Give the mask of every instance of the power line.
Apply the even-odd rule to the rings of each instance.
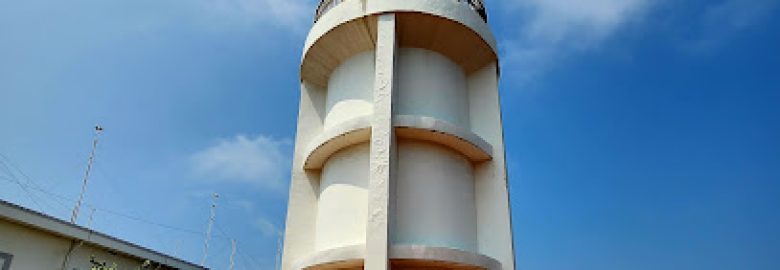
[[[145,223],[172,230],[201,236],[206,234],[204,233],[189,229],[181,228],[161,223],[134,216],[115,211],[109,209],[101,208],[95,208],[100,211],[122,217],[140,222]],[[85,205],[90,205],[89,203]]]
[[[182,228],[153,221],[143,218],[113,210],[105,208],[97,207],[89,203],[83,204],[86,206],[92,207],[98,211],[101,212],[121,217],[131,220],[172,230],[195,235],[204,237],[205,233],[189,229]],[[68,198],[64,196],[44,189],[40,189],[33,187],[28,187],[45,194],[65,200],[69,202],[74,202],[76,200]],[[0,179],[4,179],[10,182],[12,180],[4,177],[0,177]]]
[[[38,207],[40,211],[43,211],[43,207],[37,201],[34,196],[30,193],[28,189],[16,179],[7,178],[3,177],[4,179],[8,179],[13,181],[13,183],[14,183],[21,187],[24,192],[31,201]]]
[[[40,204],[35,192],[39,192],[38,194],[45,194],[44,198],[50,198],[67,212],[68,208],[67,203],[77,203],[77,208],[79,201],[71,198],[51,191],[39,185],[19,167],[15,164],[6,156],[0,153],[0,156],[7,161],[0,160],[0,172],[5,171],[8,177],[5,177],[0,174],[0,179],[18,185],[36,206],[43,212],[44,207]],[[195,236],[204,236],[211,239],[210,231],[205,233],[204,232],[170,225],[162,223],[145,218],[106,208],[98,207],[92,203],[82,202],[82,206],[91,208],[93,212],[90,218],[88,229],[93,230],[92,225],[94,212],[104,213],[141,223],[147,224],[173,231],[189,234]],[[242,265],[246,266],[246,257],[239,249],[238,251],[237,241],[231,251],[231,257],[238,253],[242,260]],[[11,168],[12,165],[17,173],[25,178],[27,183],[22,183]],[[230,239],[223,231],[223,236],[216,236],[213,238],[226,239]],[[91,166],[88,165],[88,171],[84,177],[89,177],[89,170]],[[83,200],[83,193],[79,197]],[[222,247],[218,252],[224,250]],[[214,221],[212,214],[212,222]],[[93,166],[97,163],[92,163]]]
[[[238,251],[239,257],[241,260],[241,264],[243,265],[244,269],[250,269],[250,268],[247,264],[247,260],[245,256],[243,256],[243,254],[239,252]]]
[[[11,180],[22,188],[22,189],[31,201],[38,207],[40,211],[44,211],[44,209],[38,201],[39,199],[32,193],[28,189],[28,185],[29,185],[33,185],[40,188],[32,179],[13,162],[6,156],[1,153],[0,152],[0,156],[7,161],[0,160],[0,164],[2,164],[5,169],[7,175],[12,178],[8,178]],[[20,174],[26,179],[27,185],[22,184],[21,182],[13,171],[8,165],[12,167]],[[53,208],[49,204],[43,201],[48,207]],[[65,207],[67,211],[67,206],[62,205]]]
[[[28,175],[16,164],[7,156],[1,153],[0,152],[0,157],[1,157],[6,160],[4,163],[10,164],[13,168],[27,180],[27,182],[34,186],[38,188],[42,187],[36,183],[38,182],[35,181]],[[11,170],[8,170],[9,173],[13,174],[14,173],[9,171]],[[7,169],[7,165],[3,165],[6,166]]]
[[[254,257],[250,255],[245,255],[247,254],[242,253],[241,248],[237,249],[237,253],[241,256],[245,258],[248,257],[250,262],[257,268],[255,269],[262,269],[262,264],[258,263]]]
[[[170,225],[137,216],[106,208],[99,207],[90,203],[83,203],[83,206],[89,207],[94,211],[109,214],[137,222],[151,225],[173,231],[190,234],[194,236],[206,236],[209,238],[229,239],[232,241],[236,241],[235,246],[235,251],[241,259],[241,263],[246,269],[250,269],[247,264],[252,265],[256,269],[262,269],[261,264],[254,257],[243,252],[239,245],[238,241],[228,235],[215,219],[213,224],[217,229],[221,235],[219,236],[213,236],[208,233]],[[50,198],[65,210],[68,208],[65,203],[73,203],[78,201],[68,197],[51,191],[39,185],[20,168],[13,163],[8,157],[0,153],[0,157],[8,161],[5,162],[0,159],[0,168],[4,168],[9,177],[0,177],[2,179],[15,184],[22,188],[29,197],[41,209],[45,208],[39,204],[33,191],[39,192],[49,196],[42,196],[45,198]],[[18,173],[25,178],[27,184],[21,182],[13,173],[9,165],[14,167]],[[220,251],[225,249],[223,247]]]
[[[0,164],[4,166],[7,173],[12,173],[12,172],[8,165],[10,165],[21,175],[25,178],[30,185],[25,185],[19,181],[13,174],[9,174],[10,178],[0,177],[18,185],[27,193],[32,197],[34,203],[42,210],[44,208],[34,200],[34,193],[30,192],[30,189],[37,191],[50,196],[53,198],[72,203],[77,201],[70,198],[50,191],[40,186],[27,174],[18,166],[11,161],[6,155],[0,153],[0,157],[6,160],[4,163],[1,159]],[[152,225],[172,230],[191,234],[201,236],[205,235],[205,233],[189,229],[181,228],[157,222],[136,216],[105,208],[102,208],[90,203],[84,203],[84,205],[101,212]],[[54,200],[59,204],[66,209],[68,208],[65,204],[59,201]]]
[[[54,197],[54,198],[58,198],[69,202],[74,202],[75,200],[70,199],[66,197],[49,191],[39,187],[34,187],[26,186],[31,189]],[[9,181],[13,181],[14,179],[7,178],[3,178]],[[60,204],[64,207],[66,208],[68,207],[63,204]]]
[[[246,257],[248,257],[250,262],[257,268],[255,269],[262,269],[262,264],[258,263],[253,256],[250,255],[248,256],[242,253],[241,250],[240,246],[238,246],[237,251],[237,252],[242,258],[246,259]],[[223,237],[231,239],[236,239],[234,238],[233,238],[225,232],[225,230],[218,224],[220,223],[215,223],[214,225]]]

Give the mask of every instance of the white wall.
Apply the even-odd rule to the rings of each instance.
[[[367,212],[367,189],[369,174],[368,168],[369,164],[369,147],[368,142],[343,149],[331,156],[322,169],[319,201],[317,214],[316,237],[316,250],[320,251],[340,247],[365,243]]]
[[[469,76],[470,100],[472,109],[471,114],[472,130],[493,146],[493,160],[478,164],[475,168],[475,191],[477,199],[479,252],[501,261],[504,269],[514,269],[514,258],[510,210],[505,162],[503,133],[498,88],[497,63],[493,63]]]
[[[398,74],[398,98],[395,102],[396,114],[429,116],[450,122],[465,129],[469,129],[469,104],[467,86],[465,75],[461,67],[439,53],[423,49],[413,48],[401,48],[397,70]]]
[[[481,70],[466,75],[461,66],[439,53],[422,48],[399,48],[395,56],[395,69],[391,72],[375,68],[385,66],[374,51],[359,53],[342,62],[331,74],[321,102],[306,103],[311,96],[303,95],[297,144],[309,145],[311,139],[340,124],[359,117],[370,116],[376,137],[385,140],[373,140],[376,153],[370,154],[369,143],[345,148],[329,157],[321,170],[301,170],[298,163],[294,169],[288,224],[284,268],[289,270],[293,261],[322,253],[317,252],[343,247],[386,242],[372,240],[377,234],[366,228],[386,228],[368,223],[368,212],[386,214],[368,207],[374,203],[368,188],[371,173],[370,159],[390,153],[391,176],[390,245],[419,245],[451,248],[488,255],[501,261],[504,269],[514,269],[503,153],[503,144],[497,88],[497,67],[494,63]],[[394,143],[393,134],[377,128],[377,119],[383,119],[388,112],[398,115],[427,116],[448,122],[465,130],[471,130],[491,144],[493,160],[472,164],[466,157],[447,147],[427,142],[404,139]],[[392,110],[375,104],[384,104],[374,100],[374,79],[387,77],[392,84],[385,88],[392,89]],[[378,152],[386,142],[396,146],[398,151]],[[380,254],[365,248],[365,256],[378,260]],[[294,196],[303,197],[305,204],[293,202]],[[382,188],[372,187],[372,192],[388,192]],[[398,0],[410,3],[423,0]],[[296,147],[296,161],[301,152]],[[308,123],[313,120],[320,120],[317,124]]]
[[[285,230],[282,265],[282,269],[291,269],[293,264],[297,259],[314,252],[316,229],[316,220],[320,178],[320,171],[308,171],[303,169],[305,161],[307,146],[323,129],[326,96],[325,90],[307,82],[301,82],[298,124],[295,139],[295,149],[293,157],[293,164],[291,170],[288,211]]]
[[[392,244],[418,244],[431,246],[446,247],[475,252],[477,244],[477,233],[473,170],[471,164],[465,157],[445,147],[421,141],[400,140],[398,143],[397,176],[395,183],[395,212]]]
[[[373,51],[368,51],[353,56],[340,65],[331,75],[328,84],[326,103],[326,114],[324,125],[326,129],[344,121],[361,116],[373,114],[373,90],[374,72],[375,68]]]
[[[0,220],[0,252],[8,253],[14,256],[11,261],[11,270],[56,269],[60,269],[70,246],[71,241],[61,237],[4,220]],[[120,269],[135,269],[143,262],[120,254],[111,254],[107,250],[91,245],[80,245],[72,254],[68,269],[89,270],[91,265],[89,261],[93,254],[98,261],[105,261],[109,263],[117,263]]]

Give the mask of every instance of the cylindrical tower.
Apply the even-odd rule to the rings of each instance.
[[[315,21],[305,43],[301,66],[301,98],[283,255],[283,269],[515,269],[498,90],[498,63],[495,40],[487,24],[487,16],[481,0],[322,0],[316,11]]]

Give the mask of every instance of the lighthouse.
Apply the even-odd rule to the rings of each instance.
[[[487,13],[481,0],[322,0],[315,13],[314,21],[303,48],[300,72],[300,103],[282,260],[282,269],[376,269],[515,269],[503,134],[498,90],[499,68],[496,41],[487,23]]]

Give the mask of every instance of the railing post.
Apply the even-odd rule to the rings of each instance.
[[[321,0],[315,11],[314,21],[315,23],[328,11],[346,0]],[[487,15],[486,10],[484,4],[484,0],[453,0],[459,2],[465,2],[487,23]]]

